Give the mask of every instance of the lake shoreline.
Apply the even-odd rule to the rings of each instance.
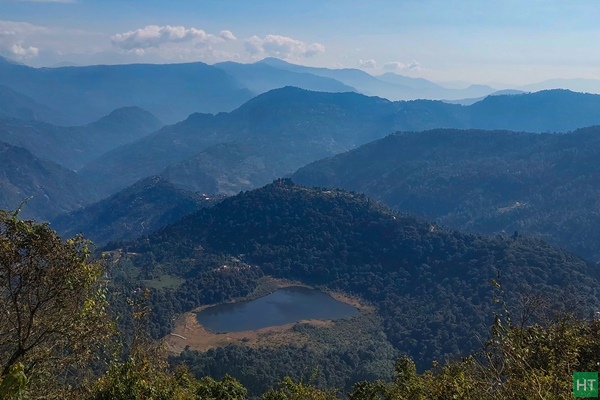
[[[177,319],[171,332],[163,340],[169,353],[178,354],[186,348],[194,350],[203,351],[232,344],[236,344],[253,347],[277,347],[291,342],[298,343],[306,342],[302,335],[291,330],[296,324],[306,324],[323,327],[333,327],[336,321],[324,319],[305,319],[280,325],[269,326],[258,329],[233,332],[216,332],[205,328],[197,319],[197,313],[208,308],[224,304],[230,304],[255,300],[272,294],[278,290],[293,287],[297,287],[318,290],[338,301],[355,307],[357,311],[355,315],[344,319],[356,318],[367,313],[374,312],[374,308],[358,298],[345,293],[307,285],[300,282],[270,277],[264,277],[255,290],[247,296],[235,299],[231,301],[217,304],[202,305],[182,315]]]

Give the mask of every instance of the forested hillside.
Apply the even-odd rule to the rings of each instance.
[[[600,96],[562,91],[548,91],[532,94],[497,96],[501,100],[492,99],[468,107],[429,100],[394,102],[375,97],[368,97],[355,93],[321,93],[286,87],[258,96],[232,112],[215,115],[195,114],[180,123],[166,127],[154,134],[138,141],[115,149],[89,164],[82,171],[83,175],[109,194],[149,175],[161,174],[166,177],[173,177],[181,187],[208,192],[219,190],[223,193],[233,193],[262,186],[274,178],[289,174],[304,165],[319,158],[351,149],[399,130],[419,131],[438,128],[510,128],[518,130],[530,129],[539,132],[575,129],[600,122]],[[553,113],[544,112],[548,107]]]
[[[566,90],[545,90],[532,93],[512,95],[494,96],[489,96],[479,102],[475,103],[469,107],[470,121],[469,128],[486,129],[505,129],[519,131],[542,132],[564,132],[580,128],[599,124],[596,117],[597,110],[600,105],[600,96],[588,93],[579,93]]]
[[[303,184],[346,189],[364,193],[383,202],[394,209],[434,220],[443,225],[457,229],[489,234],[504,233],[511,235],[516,231],[521,235],[538,237],[582,255],[596,262],[600,261],[600,196],[600,127],[591,127],[560,135],[523,133],[500,131],[479,131],[437,130],[419,133],[398,133],[329,159],[319,161],[302,168],[292,175],[293,180]]]
[[[144,274],[152,276],[157,271],[186,278],[186,282],[176,288],[157,291],[152,296],[154,335],[164,335],[168,331],[172,315],[206,304],[232,299],[250,293],[262,274],[291,279],[356,295],[373,304],[383,320],[383,331],[395,348],[414,357],[420,369],[429,367],[434,359],[443,360],[465,354],[479,347],[488,325],[492,322],[494,289],[491,280],[500,277],[504,288],[515,298],[539,294],[556,307],[569,307],[576,298],[583,296],[590,307],[596,303],[597,271],[580,258],[536,240],[512,236],[483,237],[447,230],[431,223],[395,213],[362,195],[334,190],[310,189],[296,185],[287,180],[280,180],[263,188],[226,199],[210,209],[205,209],[151,235],[123,246],[123,251],[137,253],[127,261]],[[218,266],[224,262],[252,266],[219,272]]]
[[[68,125],[68,119],[58,111],[37,102],[33,99],[18,92],[4,85],[0,85],[0,116],[6,118],[15,118],[27,121],[39,121],[59,125]]]
[[[380,137],[379,132],[391,130],[391,124],[383,118],[390,113],[390,102],[379,98],[370,98],[354,93],[316,93],[293,88],[284,88],[256,97],[231,113],[214,115],[194,114],[184,121],[164,128],[148,137],[114,150],[87,165],[82,174],[109,192],[120,189],[149,174],[158,174],[167,167],[192,158],[212,146],[217,145],[221,164],[218,173],[231,174],[230,169],[239,167],[238,144],[234,141],[244,139],[250,141],[271,141],[263,153],[261,146],[252,146],[250,155],[257,158],[266,157],[270,163],[273,155],[291,155],[295,143],[305,141],[309,150],[299,151],[295,155],[300,161],[284,164],[292,170],[278,168],[272,171],[277,177],[290,171],[315,159],[305,152],[316,153],[317,157],[333,154]],[[215,172],[210,170],[194,169],[185,172],[185,167],[177,173],[189,183],[185,187],[194,187],[204,192],[214,191],[211,186],[200,187],[200,182],[219,179],[218,175],[205,176]],[[250,164],[243,173],[248,174],[259,172]],[[244,186],[232,188],[236,193]],[[258,186],[267,183],[261,181]],[[275,146],[275,151],[268,149]]]
[[[589,318],[597,305],[597,271],[579,258],[536,241],[514,237],[483,238],[442,229],[423,221],[395,213],[361,195],[333,190],[302,188],[285,179],[264,188],[235,196],[210,209],[203,210],[144,239],[136,240],[117,252],[121,258],[90,258],[90,246],[81,236],[63,240],[48,225],[20,219],[18,215],[0,210],[0,304],[5,311],[0,316],[0,395],[7,400],[27,398],[94,400],[167,399],[296,400],[348,398],[354,400],[432,398],[505,399],[524,398],[568,398],[571,394],[572,372],[597,370],[598,322]],[[158,336],[168,331],[174,315],[195,306],[235,299],[253,293],[267,279],[265,274],[298,279],[375,301],[356,316],[331,324],[295,323],[286,334],[303,341],[273,342],[265,346],[232,345],[201,352],[186,349],[167,366],[163,345],[148,339],[148,332]],[[179,283],[147,290],[145,276],[166,273],[178,274]],[[462,360],[442,358],[471,347],[476,351]],[[407,356],[397,358],[399,351],[417,355],[417,365]],[[441,363],[427,364],[431,356],[442,357]],[[431,368],[421,373],[418,366]]]
[[[100,198],[97,191],[74,172],[54,163],[37,158],[25,149],[0,142],[0,209],[16,210],[25,200],[29,199],[22,209],[21,216],[27,218],[31,218],[43,221],[64,212],[68,212],[95,201]]]
[[[51,221],[51,226],[63,236],[70,237],[80,233],[98,245],[105,245],[108,241],[116,242],[134,239],[142,235],[146,235],[204,207],[214,204],[223,198],[189,192],[176,188],[170,183],[159,177],[150,177],[136,183],[110,197],[70,213],[60,215]]]
[[[154,115],[137,107],[128,107],[115,110],[95,122],[86,125],[69,127],[57,126],[41,122],[29,121],[13,118],[0,118],[0,140],[27,149],[39,158],[48,159],[67,168],[77,170],[87,163],[112,149],[141,138],[159,129],[163,125]]]

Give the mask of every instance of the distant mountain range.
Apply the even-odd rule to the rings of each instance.
[[[0,142],[0,209],[16,210],[22,202],[30,198],[22,209],[20,217],[42,220],[47,220],[61,213],[73,210],[90,203],[96,201],[100,198],[95,188],[74,172],[64,168],[54,163],[39,159],[23,148]]]
[[[558,90],[518,95],[493,96],[470,106],[463,106],[425,100],[402,102],[393,102],[375,97],[368,97],[355,93],[320,93],[291,88],[284,88],[271,91],[257,97],[231,113],[215,115],[195,114],[183,122],[166,127],[151,135],[130,144],[115,149],[88,164],[81,173],[108,195],[144,177],[158,174],[187,190],[231,194],[261,186],[275,178],[292,172],[309,162],[351,149],[396,131],[418,131],[437,128],[509,129],[519,131],[567,131],[600,123],[600,96]]]
[[[76,194],[65,210],[74,210],[74,204],[87,205],[101,197],[107,197],[143,178],[159,175],[184,190],[230,195],[258,187],[314,161],[347,151],[397,131],[420,131],[438,128],[506,129],[539,132],[569,131],[584,126],[600,124],[600,96],[560,90],[514,95],[491,96],[470,106],[464,106],[429,100],[391,102],[385,99],[353,93],[337,93],[315,92],[288,87],[270,91],[253,99],[231,113],[209,114],[192,114],[187,120],[156,130],[161,124],[152,114],[136,107],[119,109],[91,124],[78,127],[58,127],[45,123],[0,117],[0,141],[28,149],[36,158],[49,160],[79,172],[86,182],[94,186],[95,197],[81,199]],[[37,213],[38,218],[47,219],[60,212],[48,209],[49,214]]]
[[[160,128],[162,124],[158,119],[148,112],[137,107],[129,107],[116,110],[96,121],[85,126],[67,127],[56,126],[41,122],[28,121],[12,118],[0,118],[0,140],[18,146],[26,148],[38,157],[50,160],[70,169],[78,170],[85,164],[112,149],[141,138]]]
[[[444,102],[452,104],[458,104],[468,106],[483,100],[488,96],[509,95],[515,95],[529,93],[524,91],[511,89],[507,89],[503,90],[499,90],[490,94],[486,96],[479,97],[473,98],[467,98],[455,100],[443,100]]]
[[[526,85],[516,88],[525,91],[536,91],[552,89],[568,89],[574,91],[585,93],[600,93],[600,79],[590,79],[577,78],[573,79],[553,79]]]
[[[370,98],[354,93],[333,93],[311,92],[295,88],[284,88],[271,91],[255,98],[233,112],[215,115],[193,114],[185,121],[166,127],[147,137],[114,150],[87,165],[82,171],[83,175],[107,192],[118,190],[146,176],[160,174],[165,168],[194,157],[212,146],[221,146],[210,151],[218,153],[219,163],[218,173],[229,174],[221,168],[240,168],[241,157],[266,158],[265,168],[272,169],[272,156],[290,159],[284,164],[268,172],[278,177],[284,171],[291,172],[300,166],[319,158],[346,150],[379,137],[385,132],[392,132],[390,121],[384,117],[390,114],[390,101],[378,98]],[[241,188],[256,187],[257,181],[246,183],[242,181],[228,188],[236,193]],[[188,170],[195,181],[202,181],[211,171]],[[171,169],[168,176],[184,176],[184,171],[176,172]],[[239,139],[247,141],[249,149],[240,147]],[[215,186],[211,184],[200,191],[212,192]],[[251,168],[260,167],[264,164],[250,162]],[[259,143],[267,144],[264,150],[269,154],[263,154]],[[187,187],[200,189],[196,183],[190,183]],[[211,181],[219,180],[218,176],[212,176]],[[295,145],[299,146],[294,153],[291,149]],[[231,142],[231,150],[224,144]],[[243,171],[252,174],[253,170]],[[182,168],[187,169],[190,163]]]
[[[291,87],[275,89],[254,98],[232,112],[213,115],[197,113],[178,123],[160,128],[161,122],[149,112],[137,107],[127,107],[115,110],[93,123],[75,127],[60,127],[40,121],[43,115],[52,114],[52,109],[7,87],[0,87],[0,92],[9,103],[22,104],[27,113],[20,116],[17,107],[6,107],[4,112],[14,117],[0,117],[0,141],[28,149],[37,159],[49,160],[79,172],[97,193],[82,204],[76,195],[70,204],[90,205],[97,196],[106,197],[148,176],[159,175],[185,190],[231,195],[263,185],[278,177],[284,176],[313,161],[347,151],[397,131],[419,131],[438,128],[508,129],[518,131],[547,132],[563,132],[600,123],[600,96],[559,90],[513,95],[490,96],[469,106],[426,100],[392,102],[378,97],[369,97],[353,92],[332,93],[309,91]],[[306,77],[301,71],[280,75],[305,79],[304,83],[337,85],[335,78],[315,76]],[[15,64],[4,63],[0,68],[12,68],[24,74],[57,74],[53,69],[35,69]],[[260,74],[282,63],[270,59],[253,66]],[[345,71],[356,83],[365,76],[361,72]],[[238,72],[246,67],[228,63],[225,67]],[[183,64],[173,68],[193,69],[208,67]],[[45,220],[59,213],[48,209],[50,214],[37,213]],[[408,83],[425,87],[431,86],[428,82],[416,80]],[[119,78],[126,69],[113,71]],[[72,210],[74,206],[66,205],[64,210]],[[75,71],[61,71],[68,76]],[[91,71],[81,70],[84,77]]]
[[[308,67],[289,63],[276,58],[267,58],[257,63],[266,64],[281,69],[301,73],[307,73],[337,80],[345,84],[353,87],[359,92],[366,95],[383,97],[393,101],[400,100],[427,99],[457,99],[486,96],[496,91],[493,87],[482,85],[472,85],[464,89],[449,89],[421,78],[413,78],[396,74],[390,72],[378,77],[369,74],[359,69],[335,69]]]
[[[303,72],[298,72],[286,69],[279,68],[266,62],[259,62],[251,64],[244,64],[232,62],[215,63],[213,66],[223,70],[236,79],[247,88],[253,92],[259,94],[282,87],[291,86],[313,91],[332,92],[353,92],[358,90],[338,80],[330,77],[326,77],[311,73]]]
[[[443,225],[470,232],[512,235],[516,230],[522,235],[538,237],[582,255],[595,262],[600,262],[600,126],[582,129],[566,134],[540,134],[499,131],[478,131],[438,130],[416,133],[398,133],[362,146],[352,151],[306,165],[291,176],[294,181],[307,185],[351,190],[364,193],[400,211],[434,220]]]
[[[423,99],[458,101],[464,105],[498,91],[486,85],[471,85],[464,88],[449,88],[422,78],[414,78],[389,72],[376,77],[358,69],[334,69],[310,67],[294,64],[275,58],[269,58],[250,64],[225,62],[209,65],[200,62],[181,64],[145,64],[78,66],[47,68],[34,68],[0,58],[0,105],[8,105],[0,115],[29,120],[43,121],[59,125],[80,125],[92,122],[118,108],[136,106],[150,111],[161,120],[171,124],[184,119],[192,113],[214,113],[231,111],[256,95],[275,89],[290,86],[314,91],[335,92],[355,91],[366,95],[383,97],[393,101]],[[561,88],[584,92],[600,92],[600,80],[584,79],[556,79],[516,88],[522,91],[535,91]]]
[[[56,109],[68,118],[67,124],[77,125],[89,123],[118,108],[136,106],[146,109],[163,121],[170,123],[182,120],[192,113],[200,111],[213,113],[233,110],[255,95],[222,70],[203,63],[173,64],[159,65],[150,64],[104,65],[81,67],[33,68],[23,65],[0,61],[0,84],[8,87],[21,94],[29,97],[39,103]]]

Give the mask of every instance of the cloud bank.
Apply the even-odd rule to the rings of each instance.
[[[10,52],[15,56],[22,59],[28,58],[35,57],[39,54],[39,49],[36,47],[31,46],[25,47],[23,47],[21,43],[15,43],[17,44],[13,44],[10,48]]]
[[[262,38],[255,35],[245,40],[245,48],[247,52],[256,57],[272,56],[284,59],[293,59],[303,57],[311,57],[316,55],[325,51],[324,45],[317,43],[309,43],[288,37],[277,35],[267,35]]]
[[[377,65],[376,61],[372,59],[366,60],[362,60],[361,58],[358,62],[359,67],[364,68],[375,68]]]
[[[227,41],[233,41],[237,40],[237,39],[231,31],[227,30],[223,30],[219,33],[219,37]]]
[[[24,22],[4,21],[0,19],[0,54],[18,60],[22,60],[37,57],[39,53],[39,48],[28,43],[31,36],[38,34],[46,34],[50,31],[47,28]]]
[[[214,32],[210,32],[194,27],[175,25],[149,25],[126,31],[108,33],[92,32],[54,27],[44,27],[24,22],[6,21],[0,20],[0,55],[18,61],[30,60],[29,65],[50,65],[65,59],[79,64],[110,63],[115,59],[120,63],[137,62],[141,58],[148,62],[162,62],[166,60],[180,62],[200,61],[211,63],[223,61],[251,62],[263,57],[276,57],[294,62],[304,58],[309,58],[325,52],[325,46],[320,43],[307,42],[286,36],[272,34],[239,38],[230,30],[226,29]],[[26,0],[28,1],[60,2],[68,0]]]
[[[383,65],[383,69],[390,71],[407,71],[405,70],[414,71],[418,71],[422,70],[421,65],[420,63],[414,60],[412,62],[407,64],[397,61],[393,62],[389,62]]]
[[[154,48],[158,48],[169,44],[188,43],[198,45],[204,45],[212,43],[237,40],[232,31],[224,30],[217,35],[207,33],[203,30],[192,27],[188,28],[181,26],[172,26],[168,25],[162,26],[154,25],[150,25],[143,28],[113,35],[111,41],[113,45],[123,50],[133,52],[137,54],[144,54],[145,49]]]

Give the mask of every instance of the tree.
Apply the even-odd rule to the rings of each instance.
[[[64,241],[47,225],[18,219],[18,212],[10,213],[0,210],[0,380],[9,379],[17,367],[28,379],[28,387],[34,398],[38,391],[48,397],[50,387],[77,381],[77,366],[89,367],[89,363],[112,333],[112,324],[107,314],[105,266],[101,260],[90,260],[90,243],[80,236]]]
[[[199,382],[196,394],[198,399],[209,400],[243,400],[247,399],[247,389],[242,386],[237,380],[226,374],[222,379],[218,381],[208,377],[202,378]]]
[[[337,399],[335,391],[331,390],[321,390],[310,384],[306,384],[301,381],[295,382],[289,377],[285,377],[280,383],[278,389],[272,389],[263,395],[262,400],[335,400]]]
[[[185,371],[176,371],[175,375],[168,372],[160,346],[136,346],[124,361],[113,361],[108,371],[97,382],[90,395],[86,397],[90,400],[191,400],[196,398],[195,393],[198,389],[198,382]]]

